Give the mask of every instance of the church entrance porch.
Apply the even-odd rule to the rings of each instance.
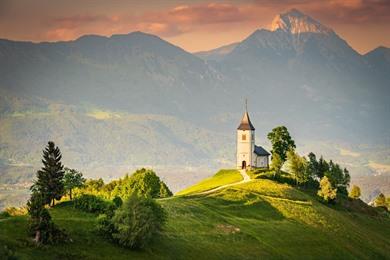
[[[242,161],[242,169],[246,169],[246,161]]]

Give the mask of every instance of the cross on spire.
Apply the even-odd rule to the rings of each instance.
[[[247,112],[248,111],[247,106],[247,98],[245,98],[245,111]]]

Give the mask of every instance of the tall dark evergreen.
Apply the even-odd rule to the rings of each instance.
[[[47,146],[43,152],[43,160],[42,158],[43,167],[37,173],[37,179],[32,187],[32,190],[41,194],[42,194],[44,203],[54,205],[55,200],[59,200],[64,194],[64,185],[63,181],[64,175],[63,166],[61,162],[62,155],[59,148],[55,146],[54,142],[49,141]]]

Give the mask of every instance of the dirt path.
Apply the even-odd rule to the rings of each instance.
[[[245,169],[241,170],[239,170],[239,171],[243,178],[244,179],[238,182],[233,183],[224,185],[214,188],[213,189],[198,193],[192,194],[190,195],[204,195],[212,193],[218,191],[227,187],[229,187],[245,183],[252,181],[250,178],[251,177],[247,174]]]

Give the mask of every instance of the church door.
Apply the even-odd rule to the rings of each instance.
[[[242,169],[246,169],[246,161],[242,161]]]

